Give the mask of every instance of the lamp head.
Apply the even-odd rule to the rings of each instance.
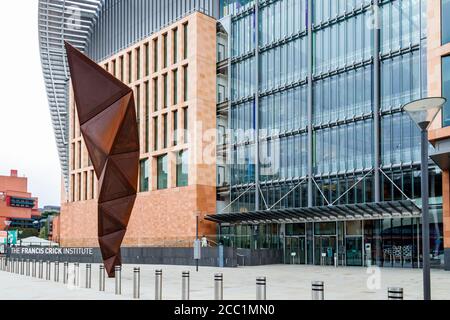
[[[446,99],[442,97],[430,97],[427,98],[416,100],[404,105],[403,110],[407,111],[409,115],[416,124],[421,130],[427,130],[430,125],[436,117],[439,112],[446,101]]]

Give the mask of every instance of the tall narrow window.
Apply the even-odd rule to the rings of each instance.
[[[112,73],[116,78],[116,60],[113,60],[112,63]]]
[[[189,124],[188,113],[188,108],[184,108],[183,111],[183,117],[184,129],[184,143],[188,143],[189,139],[189,129],[188,122]]]
[[[75,175],[71,175],[71,201],[74,202],[75,202]]]
[[[178,143],[178,111],[174,111],[173,114],[173,146],[176,146]]]
[[[188,53],[188,23],[185,23],[183,26],[183,58],[186,59],[187,59]]]
[[[120,80],[123,81],[124,81],[124,58],[122,55],[119,60],[120,60]]]
[[[90,178],[90,185],[91,183],[90,190],[90,199],[94,199],[95,195],[95,187],[94,183],[95,183],[94,171],[92,170],[91,169]]]
[[[72,143],[71,146],[71,152],[72,156],[71,169],[74,170],[75,170],[76,166],[76,154],[75,143]]]
[[[449,20],[450,14],[450,0],[442,0],[441,13],[442,42],[442,44],[446,44],[450,42],[450,18]]]
[[[443,126],[450,126],[450,56],[447,56],[442,58],[442,93],[443,97],[447,98],[447,102],[446,103],[443,107]]]
[[[145,192],[149,191],[149,172],[148,159],[144,159],[140,161],[140,177],[139,181],[140,181],[139,185],[140,187],[139,188],[140,192]]]
[[[150,68],[149,66],[150,62],[150,54],[149,43],[146,43],[145,46],[145,76],[149,76],[149,72]]]
[[[183,98],[185,103],[189,98],[188,93],[189,88],[188,87],[188,66],[184,66],[183,69]]]
[[[188,186],[188,168],[189,170],[188,161],[188,151],[184,150],[186,151],[181,151],[177,153],[176,174],[176,183],[177,187],[181,187]]]
[[[173,105],[179,104],[178,103],[178,71],[177,69],[173,71],[173,93]]]
[[[136,51],[136,80],[139,80],[141,77],[141,52],[140,48],[137,48]]]
[[[168,76],[166,73],[163,77],[163,81],[164,99],[164,108],[167,108],[168,106]]]
[[[164,61],[163,62],[164,66],[162,67],[166,68],[168,64],[168,40],[167,42],[168,37],[167,34],[164,34],[163,37],[163,57]]]
[[[145,148],[144,146],[144,151],[145,153],[149,152],[149,99],[150,101],[149,94],[150,96],[149,89],[149,81],[145,82],[145,109],[144,107],[145,113],[145,131],[144,135],[145,135],[144,140]]]
[[[130,52],[127,54],[128,58],[128,83],[131,83],[133,81],[132,76],[132,67],[133,63],[132,58],[132,53]]]
[[[79,173],[77,174],[77,178],[78,188],[77,186],[78,194],[78,201],[81,201],[81,173]]]
[[[153,71],[156,72],[158,71],[158,39],[155,39],[153,42]]]
[[[158,117],[154,117],[153,119],[153,123],[154,131],[153,130],[154,135],[154,139],[153,144],[154,148],[153,149],[154,151],[158,150]]]
[[[158,107],[159,102],[158,91],[158,78],[154,78],[153,81],[153,99],[154,111],[158,111],[159,108]]]
[[[163,117],[163,148],[167,148],[168,134],[167,118],[167,114],[164,114]]]
[[[141,98],[140,90],[140,86],[138,85],[135,90],[136,94],[136,112],[137,120],[138,136],[140,133],[140,112],[141,106],[140,102]]]
[[[173,30],[173,62],[174,64],[177,63],[178,59],[178,30],[177,28]]]
[[[83,200],[88,200],[88,182],[87,171],[84,171],[83,174],[83,183],[84,189],[83,196]]]
[[[157,158],[157,186],[158,190],[165,189],[167,188],[168,166],[167,159],[167,155],[164,155]]]
[[[82,154],[81,141],[79,141],[78,144],[78,151],[77,149],[78,157],[78,169],[81,169],[82,167]]]

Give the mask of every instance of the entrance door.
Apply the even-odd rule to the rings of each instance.
[[[305,237],[286,237],[286,253],[285,262],[288,264],[306,264],[306,241]]]
[[[362,266],[363,264],[362,253],[362,238],[360,237],[347,237],[346,240],[346,262],[347,266]]]
[[[315,236],[315,265],[334,265],[334,254],[336,251],[336,236]]]

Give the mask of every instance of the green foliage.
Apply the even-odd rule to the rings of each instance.
[[[39,236],[39,231],[33,228],[16,228],[13,230],[18,230],[18,235],[19,239],[22,239],[34,236],[37,237]]]
[[[48,228],[49,227],[45,226],[41,228],[39,233],[39,237],[46,240],[48,239]]]

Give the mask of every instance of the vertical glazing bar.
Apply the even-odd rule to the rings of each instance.
[[[313,206],[313,164],[313,139],[312,120],[313,92],[313,79],[312,75],[313,67],[313,50],[312,9],[313,7],[312,0],[307,0],[307,19],[308,41],[308,91],[307,100],[308,108],[307,106],[308,128],[308,208]],[[314,254],[313,256],[313,265],[314,263]]]
[[[374,92],[374,102],[373,106],[374,120],[374,150],[374,202],[380,202],[380,131],[380,112],[381,108],[380,89],[380,32],[379,5],[379,0],[373,0],[373,26],[372,24],[374,34],[373,53],[373,74],[374,84],[373,88]]]
[[[255,210],[259,210],[260,196],[260,181],[259,177],[260,169],[260,158],[259,127],[259,27],[258,29],[259,21],[259,0],[255,0],[254,13],[254,23],[253,27],[254,37],[253,41],[254,41],[255,58],[254,67],[255,65],[254,75],[255,79],[254,88],[254,121],[255,141]],[[255,244],[255,249],[257,249],[256,246]]]

